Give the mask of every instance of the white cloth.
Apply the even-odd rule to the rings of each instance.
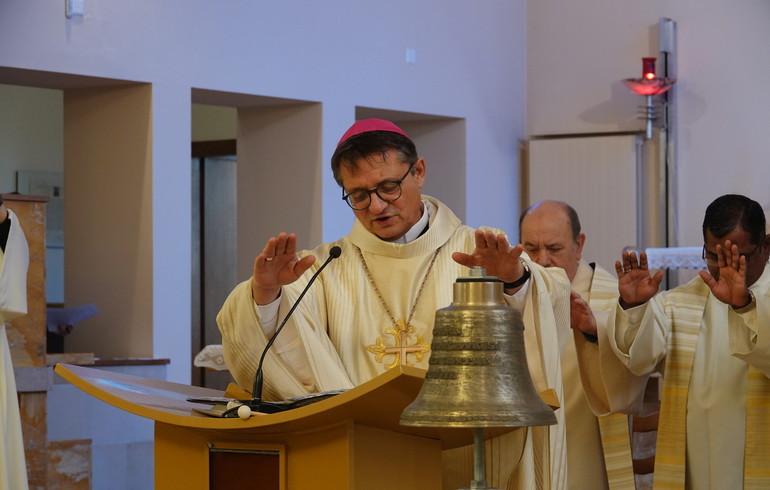
[[[9,236],[4,253],[0,250],[0,371],[0,445],[0,490],[23,490],[28,488],[22,431],[12,361],[6,335],[5,323],[25,314],[27,310],[26,293],[26,279],[29,255],[26,239],[14,213],[9,210],[9,217],[11,224]]]
[[[394,355],[377,356],[377,345],[393,346],[393,325],[369,282],[356,249],[360,248],[373,279],[396,320],[407,320],[433,255],[438,252],[437,258],[425,284],[411,322],[414,331],[408,335],[405,343],[430,345],[435,311],[451,304],[454,279],[467,273],[467,269],[453,261],[450,255],[456,251],[471,253],[475,247],[474,230],[462,224],[448,208],[437,200],[427,197],[437,209],[425,234],[407,244],[396,244],[383,241],[368,232],[356,221],[350,234],[336,242],[322,245],[312,251],[303,251],[299,255],[314,254],[320,260],[298,281],[282,289],[280,319],[284,316],[313,273],[335,245],[342,248],[342,255],[330,264],[318,278],[283,329],[295,329],[296,345],[283,347],[283,352],[269,351],[264,362],[265,394],[280,399],[309,392],[354,387],[386,371],[386,363],[394,361]],[[562,392],[559,350],[569,336],[569,285],[564,271],[544,269],[523,256],[532,273],[524,299],[525,341],[530,368],[537,390],[553,388],[561,399]],[[243,386],[250,388],[266,339],[251,297],[250,284],[246,281],[238,286],[229,296],[217,318],[222,335],[225,359],[236,381]],[[563,430],[563,409],[556,414],[561,423],[550,431],[551,472],[552,488],[564,488],[566,484],[566,449]],[[300,356],[312,374],[309,381],[298,377],[282,356]],[[429,351],[420,360],[413,353],[407,356],[408,364],[428,369]]]
[[[194,358],[193,365],[197,367],[202,367],[218,371],[227,371],[228,369],[226,363],[225,364],[221,344],[209,344],[202,349]]]
[[[692,489],[730,489],[743,487],[743,465],[745,440],[746,382],[749,363],[761,370],[766,376],[770,376],[770,297],[770,266],[766,265],[764,273],[750,288],[757,298],[757,307],[751,312],[740,315],[708,293],[695,351],[695,355],[688,393],[686,431],[686,487]],[[668,349],[667,338],[671,329],[670,314],[665,307],[666,296],[676,290],[660,292],[646,304],[624,311],[618,307],[614,322],[610,322],[610,335],[619,358],[635,372],[640,373],[659,371]],[[699,277],[692,281],[702,281]]]

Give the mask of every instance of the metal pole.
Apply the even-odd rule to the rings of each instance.
[[[644,111],[644,116],[646,120],[646,139],[651,139],[653,135],[653,120],[655,117],[655,108],[652,95],[647,95],[645,100],[646,100]]]
[[[676,235],[677,211],[678,207],[677,196],[678,192],[676,178],[676,132],[674,124],[676,92],[676,87],[672,87],[669,91],[661,94],[661,122],[659,136],[660,177],[662,181],[661,192],[664,203],[664,218],[665,226],[664,247],[676,247],[678,243]],[[668,18],[660,18],[658,32],[660,57],[662,62],[660,67],[664,78],[676,78],[676,22]],[[671,287],[675,285],[674,280],[678,280],[679,276],[674,270],[666,269],[666,287]]]
[[[493,488],[488,486],[485,476],[485,456],[484,433],[484,429],[480,427],[478,428],[474,428],[474,442],[473,446],[474,466],[474,480],[471,481],[469,490],[496,490]]]

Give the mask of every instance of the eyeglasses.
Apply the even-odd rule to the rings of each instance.
[[[407,177],[413,168],[415,164],[410,164],[409,168],[402,178],[396,181],[384,181],[378,184],[376,188],[368,190],[364,189],[355,190],[345,195],[344,187],[342,190],[343,194],[342,199],[345,200],[350,207],[355,210],[360,210],[367,209],[371,203],[371,194],[374,193],[382,200],[389,203],[399,199],[402,193],[401,184]]]
[[[702,251],[702,259],[707,263],[713,264],[718,263],[718,255],[712,252],[706,251],[704,244]],[[757,253],[761,247],[760,245],[757,245],[752,252],[739,254],[740,256],[745,258],[747,261],[753,257]]]

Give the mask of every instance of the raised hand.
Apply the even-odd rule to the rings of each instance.
[[[287,234],[282,232],[276,237],[271,237],[266,244],[262,251],[255,259],[253,275],[251,280],[252,296],[255,302],[260,305],[268,304],[277,298],[281,287],[297,280],[315,261],[315,256],[309,255],[301,259],[297,255],[297,240],[295,234]]]
[[[524,268],[520,259],[523,249],[521,245],[511,246],[504,234],[496,234],[489,230],[476,230],[475,235],[476,246],[472,254],[467,254],[459,252],[454,252],[451,257],[458,263],[467,267],[481,266],[486,270],[487,275],[495,276],[505,282],[514,282],[523,276]]]
[[[647,257],[645,251],[640,254],[638,259],[635,251],[624,251],[622,255],[622,261],[615,261],[615,268],[618,278],[618,286],[620,294],[620,305],[625,309],[643,304],[655,295],[658,289],[663,276],[663,271],[658,271],[654,276],[650,276],[648,268]]]
[[[746,258],[740,255],[736,244],[732,244],[730,240],[726,240],[724,246],[718,244],[716,250],[718,270],[718,277],[714,277],[707,271],[700,271],[699,275],[708,286],[717,299],[736,308],[744,306],[749,302],[748,288],[746,284]]]
[[[597,336],[597,327],[596,320],[589,306],[577,292],[571,290],[570,295],[570,326],[574,329],[593,336]]]

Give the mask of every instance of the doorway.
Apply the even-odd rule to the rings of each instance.
[[[237,281],[237,197],[236,192],[237,174],[236,145],[235,140],[195,142],[192,146],[192,255],[191,348],[193,357],[206,346],[212,344],[221,344],[221,336],[216,323],[216,315]],[[233,378],[228,371],[215,371],[193,366],[191,381],[195,385],[224,390]]]

